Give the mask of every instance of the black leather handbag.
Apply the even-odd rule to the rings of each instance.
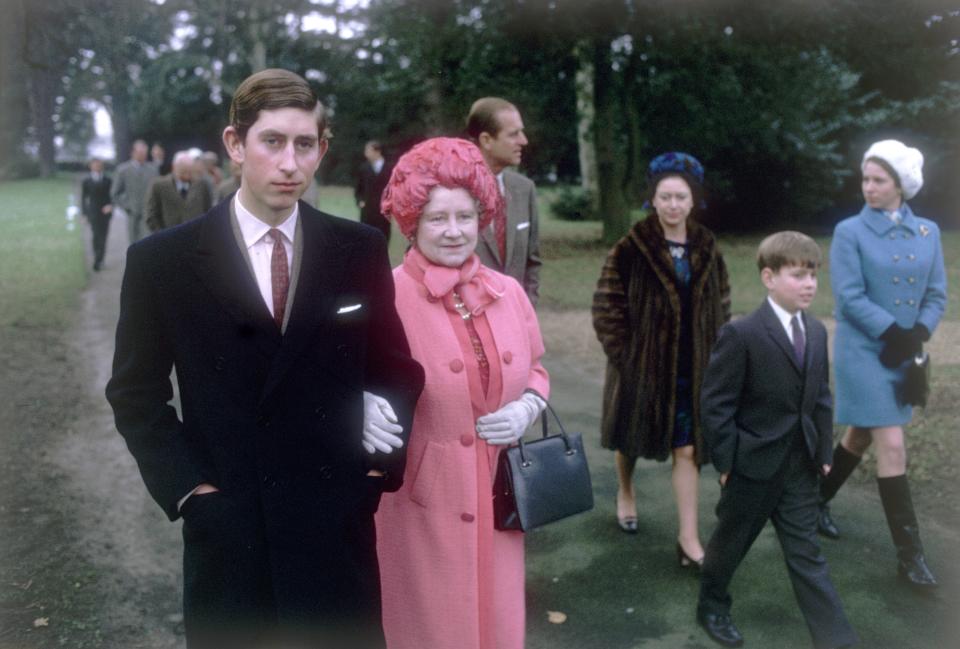
[[[530,442],[520,440],[519,444],[502,450],[499,457],[493,488],[494,521],[496,530],[528,530],[589,510],[593,507],[593,491],[581,433],[568,434],[553,409],[547,403],[547,408],[556,420],[561,434],[549,435],[546,410],[542,415],[543,437]]]
[[[905,375],[899,390],[899,400],[905,405],[926,407],[930,390],[930,358],[928,353],[923,351],[910,359],[905,371]]]

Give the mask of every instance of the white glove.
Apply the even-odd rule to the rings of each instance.
[[[520,399],[511,402],[494,412],[478,418],[476,428],[480,438],[493,445],[509,445],[520,439],[546,405],[541,398],[530,392],[525,392]]]
[[[364,390],[363,395],[364,400],[363,447],[368,453],[372,454],[379,450],[384,453],[391,453],[394,448],[401,448],[404,440],[399,436],[404,430],[399,424],[397,416],[387,400]]]

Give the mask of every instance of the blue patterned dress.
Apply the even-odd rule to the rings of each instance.
[[[675,421],[671,447],[678,448],[694,444],[693,429],[692,350],[691,285],[692,271],[689,259],[689,244],[683,244],[667,240],[668,247],[673,260],[681,306],[681,328],[678,358]]]

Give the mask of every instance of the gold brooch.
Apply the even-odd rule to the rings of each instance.
[[[924,225],[920,225],[919,227],[919,231],[922,237],[926,237],[930,234],[930,229],[926,226]]]

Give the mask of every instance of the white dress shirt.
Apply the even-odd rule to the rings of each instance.
[[[799,316],[798,321],[801,330],[806,338],[805,326],[801,315],[802,311],[798,311],[793,315],[779,305],[769,296],[767,299],[784,328],[791,343],[793,343],[793,334],[791,325],[791,321],[795,315]]]
[[[273,299],[271,269],[271,263],[274,243],[273,238],[269,233],[271,226],[256,217],[241,204],[238,191],[234,197],[234,207],[240,231],[242,235],[261,295],[269,311],[273,315]],[[297,205],[295,205],[292,214],[275,228],[283,234],[281,238],[286,251],[288,274],[292,275],[293,243],[299,214]]]

